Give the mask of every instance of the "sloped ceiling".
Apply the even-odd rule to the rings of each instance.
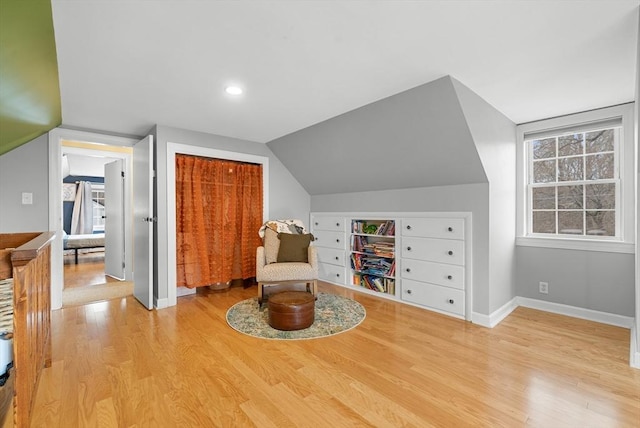
[[[267,143],[269,147],[311,195],[488,182],[458,100],[451,78],[448,76],[365,106]]]
[[[489,0],[370,1],[280,0],[247,1],[147,0],[52,0],[60,72],[64,125],[143,136],[155,123],[263,143],[450,74],[516,123],[633,101],[639,0],[543,0],[539,1]],[[233,82],[246,88],[244,96],[233,98],[224,94],[223,87]]]
[[[61,102],[58,78],[58,69],[50,0],[1,0],[0,5],[0,155],[43,134],[61,123]]]

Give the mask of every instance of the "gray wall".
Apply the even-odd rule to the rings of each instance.
[[[48,134],[45,134],[19,147],[0,156],[0,233],[31,232],[36,232],[49,230],[48,177]],[[33,205],[22,205],[22,192],[28,192],[33,193]]]
[[[337,194],[329,195],[315,195],[311,197],[311,212],[339,212],[343,211],[364,212],[471,212],[473,229],[472,242],[473,264],[473,311],[485,314],[489,313],[489,220],[489,185],[485,183],[476,184],[392,190]]]
[[[494,312],[516,296],[515,277],[516,192],[516,126],[513,122],[460,82],[453,78],[453,83],[477,150],[489,182],[489,291],[488,314]]]
[[[446,76],[437,80],[365,106],[272,141],[267,144],[311,195],[476,183],[487,181],[450,77]]]
[[[635,255],[628,254],[529,247],[520,246],[516,248],[517,295],[530,298],[631,317],[634,317],[634,271]],[[549,282],[549,295],[539,294],[539,281]]]
[[[309,219],[310,199],[309,195],[300,184],[265,144],[258,143],[199,132],[158,125],[153,130],[157,144],[157,200],[158,229],[157,240],[157,262],[159,267],[157,277],[157,299],[164,299],[168,297],[168,276],[166,268],[168,264],[168,232],[167,215],[163,214],[168,212],[167,201],[167,171],[166,167],[167,155],[167,143],[175,143],[209,148],[233,152],[264,156],[269,158],[269,217],[273,219],[280,218],[292,218]]]
[[[637,270],[640,269],[640,253],[637,248],[640,248],[640,228],[638,222],[638,213],[636,208],[635,218],[636,224],[636,256],[635,267],[636,271],[635,278],[635,316],[636,338],[636,345],[635,353],[636,362],[635,360],[636,367],[640,367],[640,275]],[[637,150],[640,144],[640,80],[640,30],[639,28],[636,49],[637,61],[636,66],[635,111],[635,145]],[[640,201],[640,174],[636,181],[636,207],[639,206],[638,201]],[[640,162],[640,150],[638,150],[637,156]],[[638,18],[640,29],[640,8]]]
[[[312,211],[471,211],[473,215],[473,311],[487,315],[515,297],[514,273],[515,211],[515,124],[455,79],[447,76],[440,79],[368,105],[268,143],[270,147],[312,195]]]

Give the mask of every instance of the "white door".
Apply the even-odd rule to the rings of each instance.
[[[118,279],[123,280],[125,276],[124,271],[125,264],[124,215],[124,180],[123,161],[119,159],[104,165],[104,193],[105,215],[105,274]]]
[[[155,219],[153,211],[153,178],[154,174],[153,165],[153,136],[149,135],[134,145],[133,150],[133,204],[134,264],[133,268],[134,284],[134,296],[148,309],[153,309],[153,253],[154,223]]]

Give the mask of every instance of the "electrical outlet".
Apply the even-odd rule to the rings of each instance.
[[[33,204],[33,194],[29,192],[23,192],[22,195],[22,204],[25,205],[29,204],[29,205]]]
[[[549,286],[547,282],[539,282],[539,293],[546,294],[548,294],[548,288]]]

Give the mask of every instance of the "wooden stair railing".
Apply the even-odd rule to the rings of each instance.
[[[13,355],[14,371],[13,421],[14,427],[29,427],[29,420],[36,394],[38,383],[42,369],[51,365],[51,299],[50,295],[51,281],[50,246],[56,233],[50,232],[30,233],[0,234],[0,250],[11,248],[11,260],[13,280]]]

